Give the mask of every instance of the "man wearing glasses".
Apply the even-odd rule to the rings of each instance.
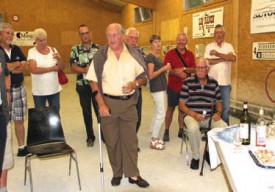
[[[199,151],[200,147],[200,127],[204,127],[207,128],[209,124],[212,106],[216,108],[215,112],[212,117],[211,121],[211,127],[227,127],[226,123],[221,119],[221,115],[222,107],[220,90],[217,81],[208,75],[209,67],[208,67],[205,59],[199,58],[196,63],[195,75],[188,78],[184,80],[181,90],[180,94],[179,109],[186,114],[184,121],[188,131],[188,136],[190,145],[192,152],[192,158],[190,168],[193,169],[199,169],[199,161],[200,155]],[[209,158],[206,158],[208,162]]]
[[[138,44],[139,36],[139,32],[136,28],[132,27],[131,27],[125,30],[125,42],[130,46],[135,48],[143,57],[146,63],[146,56],[145,54],[137,44]],[[136,131],[137,133],[141,124],[142,110],[142,89],[141,87],[137,90],[139,90],[139,94],[138,101],[136,107],[138,115],[138,121],[136,127]],[[139,146],[137,150],[140,151],[140,150]]]
[[[76,73],[76,90],[79,96],[80,103],[82,110],[86,131],[87,137],[86,142],[88,147],[92,147],[94,145],[95,137],[93,129],[93,123],[91,106],[93,105],[96,115],[98,115],[98,111],[96,107],[96,103],[94,98],[92,96],[92,91],[89,84],[89,81],[85,79],[86,74],[92,61],[95,54],[99,48],[99,46],[91,41],[89,29],[87,25],[83,24],[78,27],[79,36],[81,41],[79,44],[73,46],[71,50],[70,59],[70,68],[72,72]]]

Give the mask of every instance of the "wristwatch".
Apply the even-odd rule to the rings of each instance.
[[[186,67],[184,67],[183,70],[184,73],[186,71]]]

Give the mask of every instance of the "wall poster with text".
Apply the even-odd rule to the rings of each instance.
[[[250,30],[251,34],[258,33],[274,32],[275,30],[275,1],[273,0],[251,0],[251,7],[250,26]]]
[[[34,42],[34,32],[32,31],[15,31],[14,34],[13,42],[12,43],[18,46],[33,46]]]
[[[200,38],[213,37],[214,35],[214,29],[215,25],[219,24],[223,25],[223,16],[224,11],[223,7],[218,8],[197,13],[193,14],[193,22],[192,20],[193,26],[193,38]]]
[[[255,60],[275,60],[275,42],[253,42],[252,55],[252,59]]]

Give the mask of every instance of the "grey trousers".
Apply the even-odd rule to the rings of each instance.
[[[114,177],[120,177],[124,175],[126,177],[130,177],[139,176],[139,170],[137,166],[138,156],[137,152],[138,144],[137,133],[136,135],[137,113],[136,106],[137,100],[133,97],[128,100],[118,100],[104,97],[106,104],[111,110],[111,116],[101,118],[101,124],[103,135],[105,140],[105,144],[107,148],[109,160],[112,168]]]
[[[196,160],[200,158],[200,142],[201,138],[200,127],[202,127],[207,128],[209,124],[209,118],[204,120],[204,121],[199,122],[194,119],[194,118],[190,116],[186,116],[184,119],[185,124],[187,128],[188,135],[190,146],[192,153],[193,158],[196,159]],[[211,128],[218,127],[225,127],[228,125],[221,119],[217,121],[216,121],[212,119],[211,126]]]

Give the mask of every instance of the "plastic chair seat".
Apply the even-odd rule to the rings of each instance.
[[[33,155],[35,155],[39,157],[39,158],[55,156],[66,154],[69,154],[75,151],[65,142],[54,142],[52,143],[48,143],[32,146],[27,147],[27,151]]]

